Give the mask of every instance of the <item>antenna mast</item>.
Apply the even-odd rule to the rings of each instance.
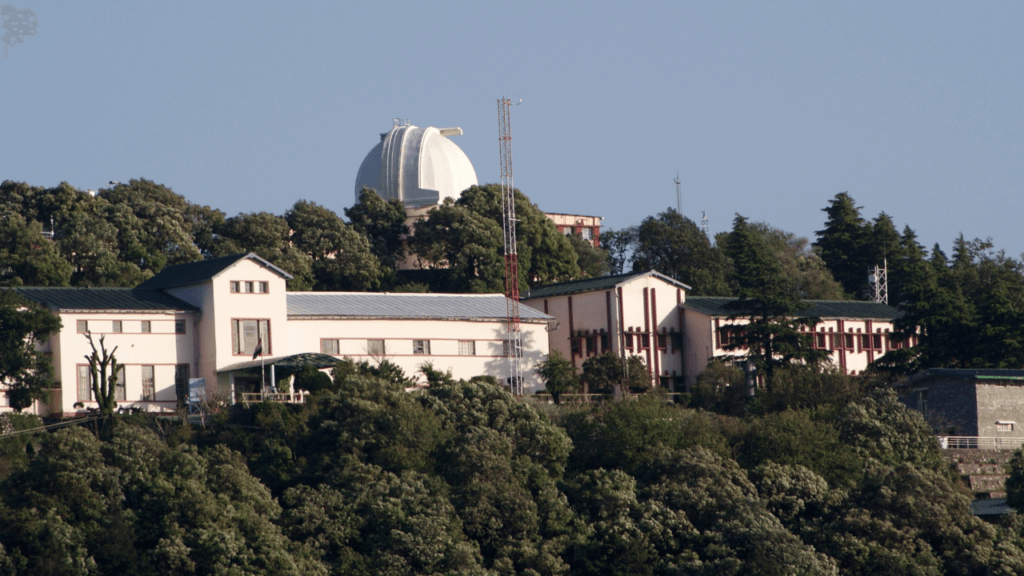
[[[502,197],[502,206],[505,258],[505,290],[507,309],[507,337],[505,354],[508,362],[510,392],[515,396],[522,396],[524,392],[522,373],[522,348],[517,251],[517,242],[515,225],[517,221],[515,213],[510,122],[510,98],[502,97],[498,102],[498,118]]]
[[[677,198],[677,213],[681,215],[682,213],[682,206],[681,187],[680,189],[681,182],[678,171],[677,169],[677,174],[674,180],[673,180],[676,186]]]
[[[702,215],[701,228],[705,235],[710,238],[709,233],[709,221],[706,215],[706,211],[702,211]]]
[[[888,304],[887,275],[887,260],[883,258],[883,265],[880,267],[877,265],[870,269],[868,279],[872,292],[872,302]]]

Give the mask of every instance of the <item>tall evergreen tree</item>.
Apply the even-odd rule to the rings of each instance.
[[[763,373],[770,392],[774,370],[797,361],[816,363],[824,359],[824,351],[812,350],[807,336],[801,334],[800,327],[814,324],[814,318],[798,318],[797,314],[806,307],[765,244],[757,241],[748,220],[737,213],[725,252],[733,262],[733,281],[737,288],[738,299],[727,306],[731,311],[730,320],[745,319],[746,324],[732,324],[724,327],[731,337],[731,342],[725,349],[732,351],[745,351],[745,357]]]
[[[875,264],[871,248],[872,240],[872,226],[861,217],[860,210],[848,193],[844,192],[836,195],[823,210],[828,216],[825,228],[815,233],[818,239],[813,245],[820,251],[821,257],[836,280],[840,282],[847,293],[855,297],[863,297],[867,287],[866,278],[868,267]]]

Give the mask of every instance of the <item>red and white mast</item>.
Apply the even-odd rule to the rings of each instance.
[[[525,393],[522,375],[522,346],[517,249],[515,203],[513,182],[511,132],[510,127],[510,99],[503,97],[498,100],[499,144],[500,154],[503,228],[505,255],[505,291],[507,307],[507,328],[506,353],[508,364],[510,391],[515,396],[521,396]]]

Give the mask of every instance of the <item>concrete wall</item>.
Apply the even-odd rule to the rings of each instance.
[[[338,358],[348,357],[358,361],[365,360],[377,362],[385,358],[403,369],[406,375],[425,381],[418,371],[423,362],[431,362],[435,368],[444,371],[450,370],[455,378],[467,379],[480,375],[491,375],[503,383],[507,377],[507,359],[503,354],[505,335],[505,321],[408,320],[365,319],[293,319],[288,322],[289,346],[293,353],[310,352],[321,352],[322,340],[339,340]],[[526,392],[532,393],[544,386],[532,369],[546,356],[549,346],[546,322],[523,322],[521,326],[524,350],[522,366]],[[369,354],[368,340],[385,340],[385,354],[381,356]],[[474,341],[476,355],[459,354],[459,341]],[[413,340],[429,341],[430,354],[414,353]]]
[[[925,410],[922,414],[931,427],[939,434],[957,436],[975,436],[987,434],[979,434],[978,423],[978,406],[975,387],[971,382],[956,378],[930,378],[925,381],[901,388],[899,394],[901,402],[911,409],[920,411],[920,398],[922,394],[926,401]]]

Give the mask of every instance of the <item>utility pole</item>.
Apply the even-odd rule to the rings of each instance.
[[[507,325],[506,354],[508,365],[510,392],[515,396],[521,396],[525,393],[522,375],[522,346],[517,247],[515,204],[513,183],[512,150],[510,122],[510,98],[502,97],[498,102],[499,143],[502,193],[502,206],[505,258],[505,290],[507,309]]]

